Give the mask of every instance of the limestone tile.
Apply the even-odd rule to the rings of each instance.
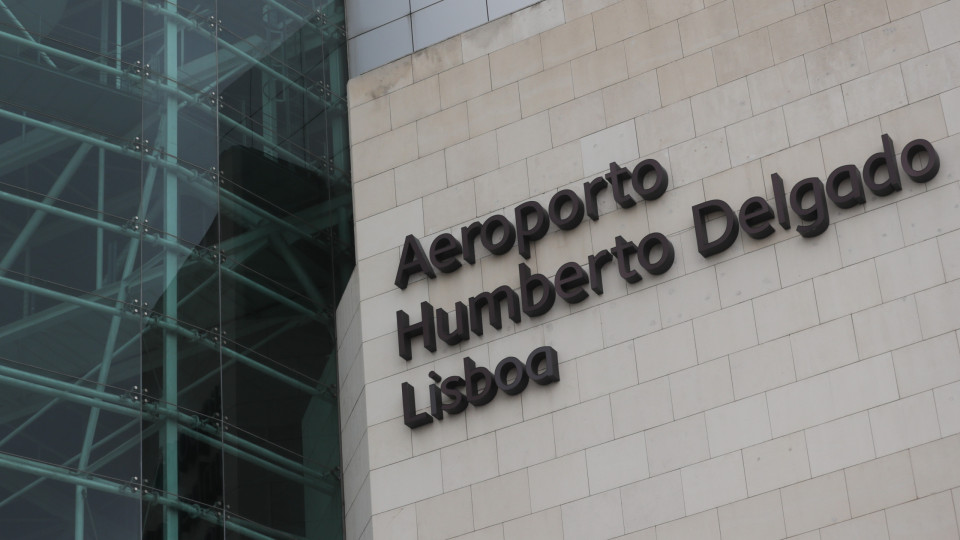
[[[571,63],[574,91],[575,96],[579,97],[604,88],[627,78],[626,61],[623,43],[617,43],[575,59]]]
[[[697,356],[692,323],[687,323],[674,326],[635,340],[635,351],[637,355],[638,376],[640,381],[649,381],[697,364]],[[703,276],[698,276],[697,283],[701,289],[708,289],[707,281],[712,277],[709,269],[699,272]],[[670,295],[679,295],[685,292],[683,288],[679,288]]]
[[[470,100],[467,103],[468,119],[470,136],[474,137],[520,120],[521,116],[521,109],[519,96],[518,85],[512,84]]]
[[[394,129],[401,126],[428,116],[440,110],[440,104],[439,81],[437,77],[431,77],[401,89],[389,95],[391,123]]]
[[[369,529],[375,532],[373,534],[387,534],[379,531],[390,531],[390,535],[397,540],[417,540],[417,522],[416,505],[411,504],[400,508],[379,514],[373,515]]]
[[[541,36],[537,35],[504,48],[490,54],[490,65],[492,88],[498,88],[525,78],[543,70],[543,64],[540,40]]]
[[[475,485],[471,486],[475,528],[482,528],[526,515],[530,513],[530,495],[527,468],[519,471],[497,477]]]
[[[960,232],[957,231],[939,236],[938,238],[939,250],[944,269],[944,273],[947,280],[954,280],[960,277]]]
[[[864,262],[814,278],[814,283],[820,317],[821,321],[826,321],[857,312],[870,307],[878,305],[882,302],[876,269],[872,260]]]
[[[718,456],[769,440],[771,435],[765,394],[761,394],[708,410],[705,414],[710,451],[712,456]]]
[[[795,12],[793,2],[789,0],[733,0],[736,10],[738,27],[740,32],[745,34],[793,16]]]
[[[554,433],[552,418],[547,415],[507,427],[496,432],[497,451],[500,474],[504,474],[555,458]]]
[[[462,53],[461,38],[459,35],[452,38],[413,53],[412,60],[413,81],[421,81],[462,63]]]
[[[890,205],[843,221],[835,225],[842,259],[844,266],[851,265],[903,247],[903,237],[900,227],[900,222],[896,205]]]
[[[790,336],[797,378],[802,379],[856,362],[859,359],[852,321],[849,317],[843,317],[799,332]]]
[[[596,173],[609,170],[609,163],[614,162],[622,164],[638,158],[637,133],[633,122],[628,121],[621,124],[616,125],[585,137],[580,140],[583,165],[583,174],[581,178]]]
[[[922,23],[930,49],[937,49],[960,40],[957,35],[955,25],[950,21],[956,21],[960,14],[960,2],[954,1],[949,1],[922,11]]]
[[[530,485],[531,510],[535,512],[588,496],[589,494],[587,462],[583,451],[579,452],[531,466],[528,470]]]
[[[658,526],[656,530],[658,539],[667,540],[681,540],[691,538],[696,538],[706,540],[720,540],[720,530],[716,510],[711,510]]]
[[[775,248],[771,246],[719,263],[716,267],[721,303],[724,307],[729,307],[779,289],[780,283]],[[752,321],[754,316],[750,312],[749,316]]]
[[[464,217],[468,218],[476,216],[476,205],[474,185],[472,181],[455,185],[451,187],[429,195],[423,198],[424,222],[425,232],[429,234],[441,231],[463,221]]]
[[[669,375],[674,414],[678,419],[719,406],[733,401],[733,394],[728,358],[720,358],[673,374]]]
[[[895,149],[900,150],[909,142],[918,138],[922,138],[932,141],[936,141],[946,136],[947,134],[943,111],[937,99],[933,97],[884,114],[879,117],[883,133],[888,133],[893,140]],[[906,175],[901,174],[904,190],[908,191],[917,186]],[[878,150],[882,148],[878,140],[875,144]]]
[[[945,281],[938,245],[934,238],[914,245],[876,258],[877,271],[881,290],[884,301],[904,296],[941,284]]]
[[[940,95],[943,113],[947,129],[950,135],[955,135],[960,133],[960,88],[947,92]]]
[[[729,358],[735,397],[739,399],[788,384],[796,380],[789,338],[785,337],[737,353],[731,354]]]
[[[670,150],[674,185],[681,186],[712,175],[730,168],[730,157],[726,132],[721,129],[673,146]]]
[[[563,526],[560,506],[503,523],[504,540],[551,540],[562,537],[563,531]]]
[[[616,3],[617,0],[563,0],[563,13],[568,21],[590,14]]]
[[[647,9],[647,4],[645,0],[623,0],[593,13],[596,45],[598,49],[626,39],[632,36],[645,31],[649,28]]]
[[[842,91],[838,86],[829,90],[815,94],[786,105],[783,110],[790,143],[794,145],[839,129],[848,125]]]
[[[483,215],[523,201],[529,197],[529,189],[527,179],[527,167],[525,162],[520,161],[508,166],[483,175],[475,179],[476,201],[478,214]]]
[[[550,123],[548,113],[544,112],[500,128],[496,130],[500,167],[547,150],[551,148]]]
[[[623,534],[624,530],[623,515],[621,511],[621,499],[619,490],[612,490],[607,492],[595,495],[566,504],[561,507],[564,534],[564,538],[576,538],[586,540],[602,540]]]
[[[381,97],[413,83],[412,63],[410,57],[405,57],[353,78],[348,81],[347,89],[349,106],[352,108]]]
[[[541,33],[562,24],[564,20],[563,6],[561,0],[545,0],[503,17],[495,18],[489,23],[468,31],[462,35],[462,44],[464,60],[469,61]]]
[[[704,8],[703,0],[648,0],[647,6],[649,17],[649,23],[651,27],[656,27]]]
[[[591,251],[589,229],[579,227],[570,231],[557,231],[549,234],[538,242],[536,254],[537,266],[540,273],[549,278],[553,277],[559,267],[569,261],[571,253],[576,253],[580,257],[586,258],[585,255]]]
[[[572,75],[569,63],[565,63],[521,80],[519,86],[522,115],[528,117],[561,103],[571,100],[574,96]]]
[[[435,422],[418,428],[413,439],[413,445],[414,455],[419,455],[452,445],[467,439],[466,423],[466,415],[452,416],[446,416],[443,422]],[[391,341],[395,342],[395,338]]]
[[[717,84],[723,84],[769,67],[774,64],[770,38],[766,27],[732,40],[728,41],[713,48],[717,79]]]
[[[669,381],[665,376],[652,381],[640,384],[614,393],[610,395],[615,437],[621,437],[673,421]]]
[[[901,201],[897,204],[901,222],[904,239],[907,245],[922,241],[960,228],[960,198],[960,185],[953,183]]]
[[[417,121],[417,137],[420,156],[426,156],[467,140],[470,136],[468,122],[467,106],[463,103]]]
[[[370,484],[372,513],[376,514],[438,495],[443,492],[441,474],[440,452],[437,451],[371,471],[369,480]]]
[[[755,195],[763,194],[765,177],[760,161],[758,160],[728,170],[703,179],[703,185],[705,200],[719,199],[729,202],[732,206]]]
[[[685,516],[683,491],[680,471],[674,471],[626,486],[620,489],[625,531],[630,532],[641,530]]]
[[[943,2],[945,0],[887,0],[887,6],[889,15],[892,20],[896,20]]]
[[[960,433],[960,383],[953,383],[936,389],[934,393],[940,424],[941,434],[945,436]]]
[[[868,357],[911,344],[921,340],[921,325],[916,314],[917,304],[913,297],[904,297],[854,314],[853,319],[857,337],[858,347],[861,357]]]
[[[773,59],[778,65],[785,60],[799,56],[830,44],[831,40],[825,9],[821,7],[807,11],[797,10],[799,14],[769,26],[769,31],[775,38],[771,40]]]
[[[372,426],[367,431],[369,454],[369,464],[370,470],[379,468],[412,457],[412,447],[411,430],[398,418],[393,420]]]
[[[826,5],[826,11],[832,38],[835,42],[861,33],[868,30],[882,25],[890,21],[887,11],[886,2],[873,0],[837,0]]]
[[[831,0],[794,0],[796,12],[801,12],[809,10],[815,7],[820,6],[829,2]]]
[[[544,338],[546,343],[550,343],[559,351],[564,351],[560,362],[580,357],[599,350],[603,347],[603,341],[599,308],[591,308],[591,309],[575,312],[567,316],[543,323]]]
[[[613,429],[609,397],[606,396],[589,401],[558,411],[553,414],[557,452],[558,456],[569,454],[613,439]]]
[[[456,540],[504,540],[503,531],[503,527],[500,523],[468,534],[456,537]]]
[[[873,459],[875,455],[870,422],[866,411],[807,429],[805,434],[811,472],[814,477]]]
[[[781,150],[789,146],[786,126],[782,109],[777,108],[766,113],[761,114],[734,124],[726,128],[731,164],[735,166]]]
[[[569,61],[596,50],[593,19],[591,16],[584,16],[544,32],[541,36],[541,44],[544,68],[549,68]]]
[[[939,438],[940,434],[934,397],[932,392],[925,392],[878,407],[870,411],[870,420],[877,454],[882,456],[922,444]]]
[[[599,308],[602,322],[604,343],[608,346],[630,340],[661,329],[659,308],[656,291],[651,288],[601,304]],[[636,373],[633,369],[633,380],[636,384]],[[581,389],[586,381],[581,377]],[[628,377],[625,372],[621,376]]]
[[[444,152],[439,151],[401,166],[394,170],[396,196],[398,204],[405,204],[411,201],[442,190],[447,187],[445,158],[444,160]]]
[[[661,319],[663,326],[671,326],[720,309],[719,297],[714,268],[711,267],[659,285],[658,290],[661,312]]]
[[[374,215],[397,206],[394,178],[394,171],[390,170],[355,184],[353,188],[354,212],[354,219],[358,221]]]
[[[606,125],[611,126],[647,113],[660,108],[659,88],[655,71],[651,71],[607,87],[603,89],[602,94]]]
[[[418,237],[423,236],[423,214],[421,201],[417,200],[375,215],[357,222],[357,256],[360,260],[395,247],[401,246],[406,235],[411,234]]]
[[[876,71],[928,52],[926,40],[924,39],[922,17],[918,14],[901,19],[867,32],[862,37],[865,51],[871,71]]]
[[[551,386],[550,391],[540,392],[525,392],[521,395],[523,418],[528,419],[533,418],[573,406],[580,402],[577,372],[572,365],[561,366],[561,380]],[[562,350],[558,344],[554,344],[556,349]]]
[[[783,488],[781,492],[787,535],[797,534],[849,519],[850,513],[844,476],[843,472],[837,472]]]
[[[745,302],[698,318],[694,320],[694,328],[698,355],[701,362],[719,357],[757,345],[756,329],[754,322],[753,305]]]
[[[908,97],[911,103],[954,88],[960,85],[960,44],[954,44],[906,61],[901,64]]]
[[[527,174],[529,181],[530,196],[549,192],[565,186],[581,178],[583,168],[581,153],[581,145],[579,141],[574,141],[530,157],[526,160]]]
[[[718,512],[720,530],[723,538],[747,540],[755,540],[779,538],[784,538],[786,534],[783,516],[783,510],[779,492],[775,491],[719,507]]]
[[[749,97],[754,111],[758,113],[772,109],[800,99],[809,95],[809,85],[803,58],[797,57],[748,76],[746,82],[749,89]]]
[[[830,526],[820,530],[820,534],[821,540],[875,539],[884,538],[888,538],[887,526],[884,512],[876,512],[876,513],[864,516]]]
[[[951,514],[953,503],[950,492],[945,492],[907,503],[885,510],[890,540],[920,540],[953,539],[958,537],[958,527],[956,519]]]
[[[391,129],[389,97],[385,96],[354,107],[349,114],[349,129],[351,146],[370,138],[387,132]]]
[[[468,487],[445,493],[440,496],[425,500],[417,503],[417,518],[418,539],[442,540],[463,534],[472,530],[473,514],[471,491]]]
[[[848,468],[845,472],[852,515],[859,516],[894,506],[916,498],[916,491],[909,452],[904,451]]]
[[[706,50],[657,68],[658,81],[660,86],[661,100],[664,105],[668,105],[717,86],[718,78],[714,63],[714,50]]]
[[[409,124],[405,126],[353,145],[351,149],[351,158],[354,183],[358,182],[418,158],[417,135],[416,124]]]
[[[681,470],[682,481],[687,514],[693,514],[746,498],[746,486],[743,461],[739,452],[734,452],[686,467]]]
[[[586,459],[590,482],[590,493],[595,494],[645,479],[649,476],[647,464],[645,441],[643,433],[636,434],[614,440],[586,450]]]
[[[445,109],[478,96],[491,90],[491,81],[489,59],[486,55],[450,69],[439,74],[439,80],[441,108]]]
[[[576,361],[580,385],[581,399],[586,400],[605,395],[637,384],[637,375],[633,343],[629,341],[614,347],[610,347],[583,357]]]
[[[847,164],[854,164],[860,169],[869,156],[882,149],[880,136],[882,132],[879,120],[874,118],[839,130],[822,136],[820,140],[825,171],[831,171],[840,166]]]
[[[499,165],[499,159],[496,132],[490,132],[445,149],[445,157],[448,185],[454,185],[497,169]]]
[[[812,139],[808,141],[764,157],[761,161],[765,180],[775,173],[780,174],[784,182],[785,193],[789,196],[790,191],[796,183],[805,178],[814,177],[824,179],[826,175],[823,164],[821,145],[818,139]],[[775,197],[771,181],[765,181],[764,186],[766,190],[765,196],[769,201]],[[791,221],[799,218],[791,214]]]
[[[606,127],[602,95],[600,92],[595,92],[569,102],[554,107],[549,110],[549,121],[553,145],[558,146],[577,139],[600,130]]]
[[[763,343],[815,325],[819,323],[817,308],[812,281],[806,281],[757,298],[753,300],[759,341]]]
[[[684,100],[655,110],[636,118],[635,122],[640,155],[647,155],[691,139],[695,137],[694,119],[689,100]]]
[[[900,68],[897,64],[888,68],[878,71],[842,85],[845,102],[847,109],[848,121],[852,124],[908,104]]]
[[[726,0],[702,10],[698,11],[679,19],[679,27],[684,56],[698,52],[729,40],[738,37],[737,20],[733,0]]]
[[[767,392],[772,434],[776,436],[817,425],[835,418],[864,410],[894,400],[898,396],[892,362],[888,354],[847,366]]]
[[[707,91],[692,97],[690,101],[695,122],[697,135],[701,135],[746,119],[750,118],[752,112],[747,80],[742,78],[732,82]]]
[[[859,35],[804,54],[811,92],[816,93],[867,74],[869,70],[866,55],[861,38]]]
[[[810,472],[806,448],[803,433],[799,432],[747,448],[742,451],[746,482],[749,495],[753,496],[785,486],[794,485],[798,482],[810,478]]]
[[[682,45],[677,21],[650,29],[649,30],[625,41],[625,51],[628,69],[631,77],[653,70],[683,57]]]
[[[698,414],[645,431],[648,461],[651,475],[658,475],[664,472],[671,471],[709,458],[709,453],[704,414]]]
[[[955,435],[915,448],[910,449],[911,462],[917,490],[917,496],[922,497],[945,490],[960,484],[960,464],[956,458],[960,449],[960,436]]]

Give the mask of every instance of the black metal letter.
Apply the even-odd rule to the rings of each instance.
[[[705,258],[721,252],[730,247],[737,238],[739,230],[736,216],[728,204],[721,200],[715,199],[698,204],[693,207],[694,226],[699,251]],[[723,213],[726,221],[724,231],[721,236],[712,242],[708,241],[708,234],[706,228],[706,216],[717,212]]]
[[[400,261],[395,279],[395,285],[404,290],[408,284],[409,278],[419,272],[422,272],[431,278],[435,278],[436,276],[420,243],[413,235],[408,235],[405,239],[401,254]]]

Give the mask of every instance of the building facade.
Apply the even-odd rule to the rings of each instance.
[[[348,88],[357,269],[336,312],[347,539],[711,539],[958,538],[960,511],[960,98],[960,0],[544,0],[351,78]]]
[[[160,2],[133,0],[6,0],[0,3],[0,413],[0,537],[7,539],[109,539],[342,538],[343,522],[337,394],[335,308],[353,267],[346,99],[346,41],[342,3],[277,0],[185,0]]]

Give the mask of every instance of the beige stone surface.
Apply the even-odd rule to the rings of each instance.
[[[773,64],[772,48],[768,30],[764,28],[714,47],[714,56],[718,84],[722,84],[769,67]]]
[[[660,85],[661,101],[665,106],[714,87],[717,85],[718,78],[715,69],[713,51],[707,50],[671,63],[657,69],[658,80]]]
[[[490,64],[492,87],[497,88],[512,83],[539,72],[543,70],[543,62],[539,34],[490,54]]]
[[[624,42],[627,61],[630,76],[638,75],[667,64],[683,57],[682,46],[678,24],[675,22],[658,27],[655,27]]]

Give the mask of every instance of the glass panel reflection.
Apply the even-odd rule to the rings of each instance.
[[[341,538],[343,534],[333,311],[354,265],[345,95],[346,73],[342,1],[309,5],[295,0],[50,0],[4,0],[0,21],[0,175],[0,529],[4,538],[195,539],[258,538]]]

